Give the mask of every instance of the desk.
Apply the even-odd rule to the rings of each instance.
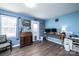
[[[71,50],[79,53],[79,37],[68,37],[70,38],[65,38],[64,42],[64,46],[66,51],[70,51]]]
[[[48,36],[49,35],[55,35],[59,37],[60,39],[64,41],[65,35],[65,34],[57,32],[47,32],[49,33],[45,33],[46,40]]]

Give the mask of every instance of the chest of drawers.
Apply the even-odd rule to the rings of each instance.
[[[25,47],[23,46],[31,45],[33,43],[32,40],[32,32],[21,32],[20,35],[20,47]]]

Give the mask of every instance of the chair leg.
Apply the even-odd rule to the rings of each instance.
[[[12,45],[10,45],[10,51],[12,51]]]
[[[12,41],[10,39],[10,49],[12,52]]]

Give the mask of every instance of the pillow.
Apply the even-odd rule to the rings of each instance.
[[[0,35],[0,44],[3,43],[5,43],[7,41],[6,36],[7,35]]]

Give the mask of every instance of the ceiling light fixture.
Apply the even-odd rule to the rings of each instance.
[[[36,3],[24,3],[26,7],[31,8],[35,8],[36,7]]]

